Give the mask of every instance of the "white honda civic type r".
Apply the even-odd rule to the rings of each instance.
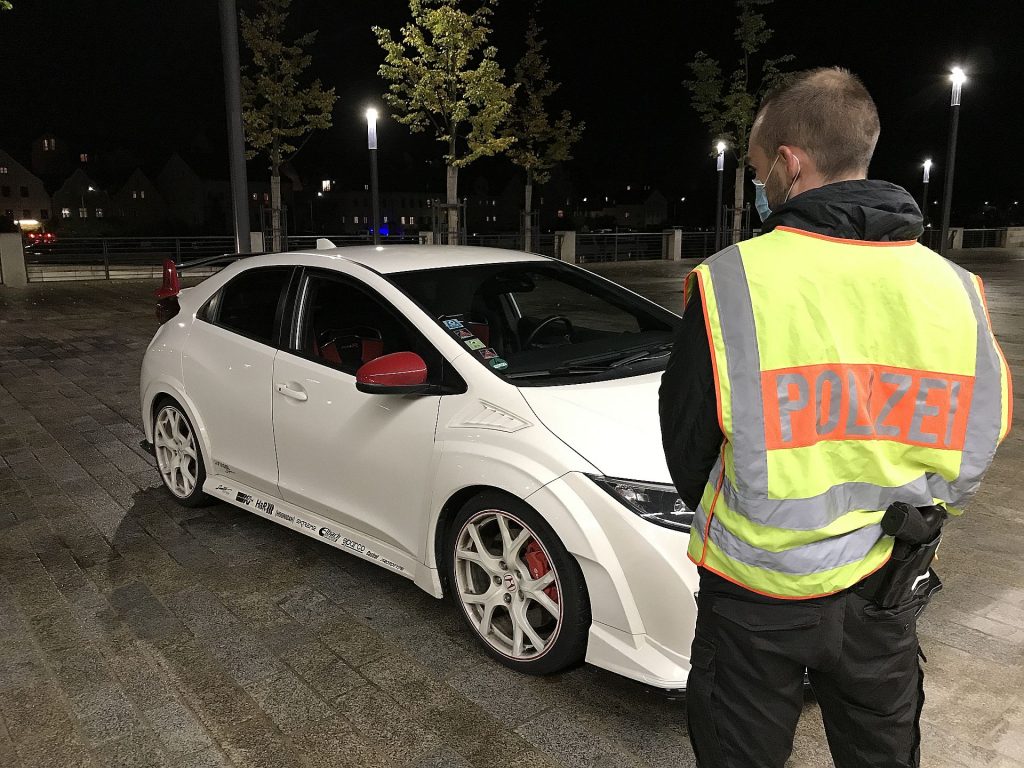
[[[437,598],[450,595],[489,654],[516,670],[544,675],[584,661],[662,689],[685,688],[696,613],[697,572],[685,555],[691,516],[671,484],[660,441],[656,395],[679,317],[634,293],[583,269],[541,256],[489,248],[412,246],[363,246],[240,258],[197,286],[177,291],[177,271],[168,263],[157,312],[161,324],[147,351],[141,371],[141,402],[146,435],[167,489],[184,506],[222,500],[404,576]]]

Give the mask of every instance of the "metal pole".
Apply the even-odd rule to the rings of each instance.
[[[721,160],[720,167],[718,172],[716,212],[715,221],[715,253],[722,249],[722,217],[723,195],[723,181],[724,173],[721,167]]]
[[[240,70],[238,44],[237,17],[234,0],[219,0],[227,120],[228,125],[230,170],[236,252],[242,254],[250,252],[250,228],[241,103]]]
[[[951,112],[948,149],[944,188],[940,247],[939,252],[944,256],[949,249],[948,239],[955,164],[955,160],[961,89],[964,80],[962,70],[956,67],[953,71],[953,82],[951,102]]]
[[[923,183],[923,195],[922,206],[923,224],[927,227],[928,221],[928,195],[929,181],[927,177]]]
[[[380,244],[380,215],[377,152],[377,148],[370,148],[371,178],[371,189],[373,221],[373,240],[374,244]]]

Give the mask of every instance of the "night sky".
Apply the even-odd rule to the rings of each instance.
[[[805,0],[779,0],[766,14],[777,34],[766,50],[772,55],[794,53],[792,68],[842,65],[861,75],[879,107],[883,131],[870,175],[904,185],[918,198],[923,158],[934,158],[930,198],[940,198],[949,118],[949,66],[961,63],[970,78],[963,91],[953,219],[977,218],[985,201],[1005,211],[1019,197],[1024,208],[1024,161],[1020,147],[1024,113],[1024,9],[1019,2],[958,3],[932,0],[865,0],[842,3]],[[75,152],[127,149],[137,152],[147,168],[159,168],[171,151],[206,157],[207,172],[228,176],[217,0],[164,2],[15,0],[15,10],[0,14],[0,146],[27,163],[30,140],[48,130],[73,142]],[[686,195],[687,223],[711,222],[715,182],[714,162],[709,156],[711,140],[691,108],[682,82],[689,74],[685,65],[700,48],[728,62],[735,58],[733,4],[726,2],[575,2],[547,0],[541,11],[554,78],[564,83],[554,102],[587,122],[587,131],[565,171],[580,196],[611,194],[629,184],[659,188],[672,200]],[[409,12],[403,0],[293,0],[295,31],[321,30],[313,52],[315,73],[338,93],[333,128],[311,140],[295,163],[310,180],[331,175],[345,188],[361,188],[368,177],[363,110],[378,100],[384,86],[375,74],[383,56],[369,29],[373,23],[397,29]],[[439,145],[387,120],[380,125],[382,185],[403,189],[444,188]],[[494,41],[509,72],[518,57],[527,4],[524,0],[505,0],[496,16]],[[462,175],[461,192],[469,191],[476,177],[484,177],[497,193],[512,175],[506,160],[487,160]]]

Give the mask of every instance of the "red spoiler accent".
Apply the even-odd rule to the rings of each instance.
[[[163,266],[163,283],[161,287],[154,292],[158,299],[163,299],[179,295],[180,290],[180,282],[177,267],[174,261],[170,259],[165,259]]]

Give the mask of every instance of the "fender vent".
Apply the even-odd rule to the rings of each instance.
[[[479,405],[475,407],[471,406],[456,416],[449,424],[449,428],[463,428],[488,429],[511,433],[532,426],[532,423],[485,401],[480,401]]]

